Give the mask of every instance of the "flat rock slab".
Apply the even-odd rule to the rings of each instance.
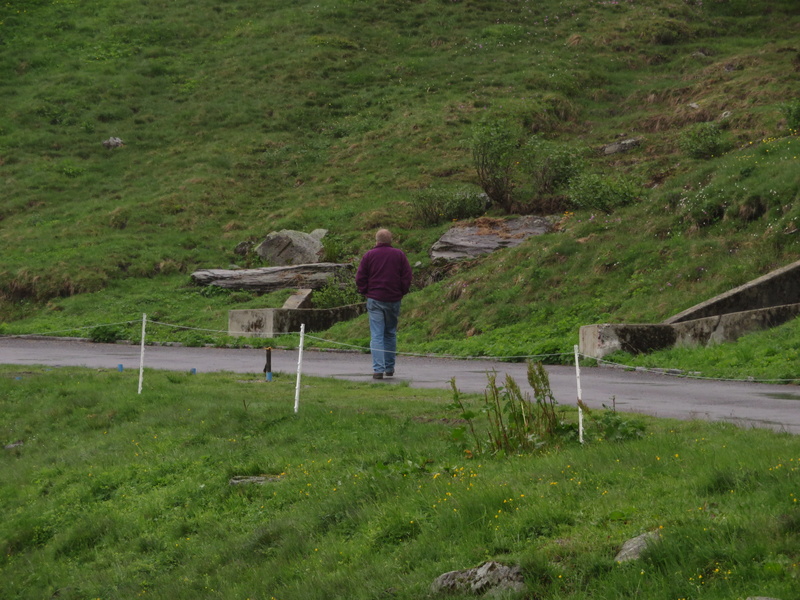
[[[218,269],[208,269],[196,271],[190,276],[198,285],[212,285],[228,289],[254,291],[264,293],[276,290],[296,288],[315,289],[321,288],[333,277],[338,273],[346,273],[354,268],[351,264],[328,263],[311,264],[251,269],[228,270]]]
[[[544,234],[553,230],[553,226],[546,218],[535,216],[525,216],[520,218],[508,219],[482,217],[470,222],[458,223],[449,230],[431,247],[430,254],[431,258],[452,261],[472,258],[506,248],[517,246],[531,236]]]

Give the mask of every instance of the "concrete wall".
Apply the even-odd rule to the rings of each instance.
[[[229,314],[228,335],[243,337],[272,337],[284,333],[299,332],[301,324],[305,324],[305,331],[319,331],[327,329],[334,324],[341,321],[353,319],[366,311],[366,303],[357,304],[327,309],[289,309],[285,308],[230,310]]]
[[[800,315],[800,260],[787,266],[769,273],[752,281],[684,311],[658,324],[598,324],[581,327],[579,335],[579,350],[584,355],[599,358],[617,351],[625,351],[631,353],[642,353],[676,346],[707,345],[735,340],[744,334],[777,326]]]
[[[688,309],[664,321],[664,323],[671,324],[725,314],[800,303],[800,260],[787,266],[771,272],[748,283]]]
[[[623,351],[635,354],[644,353],[676,346],[705,346],[717,343],[733,341],[747,333],[774,327],[800,316],[800,303],[721,315],[672,324],[595,324],[581,327],[579,335],[579,350],[583,355],[600,358],[617,351]]]

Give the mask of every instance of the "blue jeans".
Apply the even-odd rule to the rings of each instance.
[[[370,348],[373,361],[373,373],[393,372],[395,368],[396,340],[396,335],[401,302],[382,302],[367,297],[367,308],[369,319],[371,342]]]

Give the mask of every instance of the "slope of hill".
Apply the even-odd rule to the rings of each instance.
[[[223,329],[228,308],[262,306],[276,300],[242,293],[214,295],[187,285],[189,271],[241,261],[233,247],[281,228],[330,229],[329,251],[340,260],[353,259],[369,246],[374,228],[388,225],[430,281],[442,279],[408,297],[402,343],[425,350],[502,355],[565,351],[574,342],[578,325],[606,320],[658,320],[797,257],[800,188],[797,73],[800,63],[800,8],[793,0],[624,1],[391,1],[240,2],[12,0],[0,7],[0,93],[4,110],[0,130],[0,237],[4,249],[0,269],[0,314],[4,332],[48,331],[131,318],[146,312],[168,322]],[[427,249],[446,226],[422,223],[414,209],[418,191],[432,186],[451,192],[478,183],[471,150],[477,126],[512,123],[518,160],[511,163],[515,211],[558,210],[560,231],[444,274],[428,268]],[[536,188],[532,138],[577,156],[584,184]],[[637,138],[641,143],[631,152],[604,156],[597,148],[621,138]],[[328,332],[342,341],[363,340],[367,326],[361,321]],[[616,207],[592,203],[610,188],[615,199],[625,192],[628,204]],[[108,150],[100,142],[118,136],[126,145]]]

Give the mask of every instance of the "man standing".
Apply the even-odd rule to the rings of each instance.
[[[359,293],[366,296],[371,338],[371,352],[373,363],[373,379],[383,379],[384,375],[388,377],[395,375],[396,335],[402,297],[409,292],[412,278],[412,271],[408,260],[404,252],[391,246],[392,234],[388,229],[379,229],[376,234],[376,246],[363,256],[359,265],[356,276],[356,283]]]

